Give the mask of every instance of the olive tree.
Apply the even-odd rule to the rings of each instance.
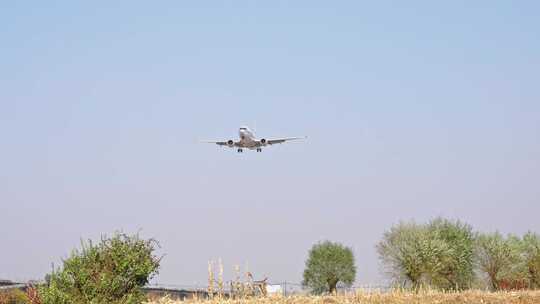
[[[337,285],[340,283],[346,286],[351,286],[355,280],[356,268],[352,249],[337,243],[326,241],[314,245],[310,250],[303,276],[303,285],[312,289],[313,292],[318,294],[326,292],[332,293],[336,292]]]

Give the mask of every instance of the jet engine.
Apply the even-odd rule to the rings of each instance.
[[[261,139],[260,142],[263,146],[266,146],[267,144],[267,140],[265,139]]]
[[[227,144],[229,147],[233,147],[234,145],[234,141],[233,140],[229,140],[228,139]]]

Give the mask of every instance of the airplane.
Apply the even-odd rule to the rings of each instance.
[[[238,153],[242,153],[244,149],[255,150],[258,152],[262,152],[262,147],[269,146],[276,144],[280,144],[288,141],[306,139],[299,137],[284,138],[274,139],[264,139],[266,138],[259,139],[256,137],[254,132],[250,128],[246,126],[239,127],[239,136],[240,140],[235,142],[235,141],[231,139],[227,141],[203,141],[206,143],[211,143],[232,148],[236,147]]]

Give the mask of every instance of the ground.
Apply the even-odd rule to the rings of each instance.
[[[239,304],[330,304],[336,303],[353,304],[428,304],[436,303],[441,304],[514,304],[527,304],[540,303],[540,291],[495,292],[475,291],[455,292],[449,293],[430,291],[415,293],[411,292],[397,291],[385,293],[359,291],[353,294],[334,296],[308,296],[274,297],[231,300],[227,299],[200,300],[194,299],[183,302],[170,300],[166,298],[163,298],[147,304],[174,304],[178,303],[195,304],[216,304],[220,303]]]

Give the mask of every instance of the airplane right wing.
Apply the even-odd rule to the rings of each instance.
[[[290,138],[274,139],[271,139],[267,140],[267,144],[269,145],[285,143],[285,142],[295,140],[302,140],[307,138],[303,137],[305,138],[299,137],[294,137]]]

